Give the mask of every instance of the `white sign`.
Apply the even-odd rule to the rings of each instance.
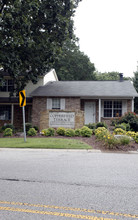
[[[61,127],[70,128],[74,128],[75,126],[75,113],[73,112],[49,112],[49,127],[55,127],[53,128]]]

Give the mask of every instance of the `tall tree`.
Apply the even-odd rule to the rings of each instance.
[[[62,53],[60,54],[58,59],[55,63],[55,66],[54,66],[58,76],[59,80],[95,80],[95,72],[94,74],[95,69],[94,64],[90,62],[90,60],[87,55],[80,51],[78,44],[78,40],[74,35],[74,38],[70,40],[71,39],[66,40],[63,45],[62,49]]]
[[[138,93],[138,71],[134,73],[133,83],[136,90]],[[137,114],[138,112],[138,97],[136,97],[134,101],[134,110]]]
[[[73,28],[73,24],[72,17],[78,4],[80,0],[14,0],[1,0],[0,7],[0,64],[4,71],[8,72],[13,79],[16,86],[16,91],[22,90],[30,79],[34,83],[36,83],[39,75],[41,75],[52,67],[61,49],[63,42],[68,38],[72,38]]]
[[[119,72],[111,71],[113,72],[107,72],[103,73],[99,72],[96,73],[96,79],[99,80],[119,80],[120,79],[119,74]],[[124,80],[127,80],[131,78],[127,77],[124,77],[123,76]]]

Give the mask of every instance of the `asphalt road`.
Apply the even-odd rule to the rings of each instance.
[[[78,219],[107,220],[108,219],[138,219],[138,154],[99,153],[94,153],[91,151],[85,151],[51,150],[13,150],[0,149],[0,220],[17,220],[21,219],[30,220],[49,219],[47,220]]]

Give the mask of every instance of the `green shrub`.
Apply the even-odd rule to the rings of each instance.
[[[119,140],[120,144],[123,145],[128,145],[129,144],[131,139],[128,137],[121,137]]]
[[[96,128],[101,127],[105,127],[107,129],[108,126],[107,125],[105,122],[99,122],[97,123],[96,124]]]
[[[33,126],[33,128],[37,131],[39,131],[39,128],[37,126]]]
[[[12,136],[13,132],[11,128],[6,128],[4,131],[3,137],[4,136]]]
[[[36,128],[30,128],[28,132],[27,133],[28,136],[36,136],[37,132],[35,129]]]
[[[126,135],[131,137],[134,138],[135,138],[136,133],[132,131],[128,131],[126,134]]]
[[[130,127],[130,129],[136,132],[138,131],[138,118],[135,113],[131,112],[126,113],[125,115],[121,117],[120,122],[121,123],[129,123]]]
[[[13,124],[7,124],[3,126],[2,125],[2,129],[1,127],[2,132],[7,128],[11,128],[14,133],[15,129],[15,128]]]
[[[75,129],[75,136],[81,136],[81,129]]]
[[[25,123],[26,131],[27,133],[31,127],[32,129],[32,124],[30,123]]]
[[[138,131],[135,135],[135,142],[138,143]]]
[[[96,123],[90,123],[86,125],[85,126],[93,130],[94,129],[96,129]]]
[[[81,129],[81,136],[86,137],[91,137],[92,133],[93,133],[92,129],[89,128],[85,126],[84,125]]]
[[[130,131],[130,124],[128,123],[122,123],[120,124],[124,126],[126,131]]]
[[[63,127],[59,127],[59,129],[58,127],[56,131],[58,135],[64,136],[65,134],[65,130],[67,130]]]
[[[119,135],[125,135],[126,134],[126,130],[125,132],[124,130],[120,128],[116,128],[114,131],[114,134]]]
[[[72,137],[76,136],[75,135],[75,131],[72,129],[66,129],[65,132],[65,136]]]
[[[55,134],[55,129],[53,128],[47,128],[49,129],[44,129],[42,130],[42,134],[45,136],[54,136]]]
[[[120,128],[124,130],[126,130],[126,127],[124,125],[120,124],[119,124],[115,126],[115,129]]]

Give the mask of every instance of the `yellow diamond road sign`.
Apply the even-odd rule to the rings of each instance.
[[[20,107],[26,106],[26,97],[25,90],[23,90],[19,92],[19,103]]]

